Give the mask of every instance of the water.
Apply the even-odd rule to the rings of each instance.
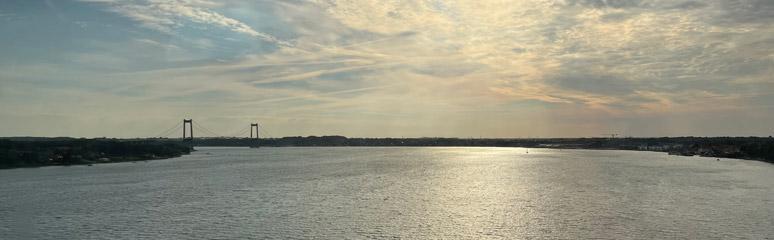
[[[734,238],[767,239],[774,235],[774,165],[754,161],[674,156],[649,152],[533,149],[528,153],[519,148],[200,148],[197,152],[180,158],[157,161],[27,169],[0,170],[0,239],[148,239],[349,238],[543,238],[582,239],[679,238],[702,239]]]

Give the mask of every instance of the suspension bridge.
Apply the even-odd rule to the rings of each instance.
[[[262,136],[268,136],[269,138],[273,138],[259,123],[251,123],[242,129],[231,134],[225,135],[209,130],[197,122],[192,119],[183,119],[183,121],[179,122],[165,131],[153,137],[154,138],[169,138],[176,134],[182,133],[182,141],[190,141],[191,146],[193,147],[193,140],[195,135],[200,138],[228,138],[233,139],[237,138],[258,140]],[[196,130],[196,134],[194,134],[194,130]],[[253,146],[257,147],[257,143]]]

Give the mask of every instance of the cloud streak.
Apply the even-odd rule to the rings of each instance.
[[[92,0],[81,0],[79,1],[110,3],[108,10],[119,14],[135,21],[139,22],[142,27],[158,31],[169,34],[178,34],[175,29],[183,26],[188,23],[196,23],[217,26],[236,32],[252,36],[257,37],[263,40],[285,46],[292,46],[289,42],[280,40],[273,36],[259,32],[244,23],[196,5],[213,5],[214,3],[186,0],[138,0],[140,1],[126,0],[96,1]]]
[[[681,120],[680,126],[697,123],[688,134],[754,135],[765,130],[768,121],[774,119],[774,108],[763,103],[774,98],[774,25],[774,4],[764,0],[738,0],[678,1],[654,0],[476,1],[389,0],[385,1],[310,0],[304,1],[229,1],[117,0],[81,3],[132,21],[127,36],[119,40],[89,41],[92,50],[69,53],[67,63],[26,66],[0,65],[5,82],[31,92],[42,91],[71,100],[73,95],[100,91],[130,105],[159,105],[153,113],[177,119],[181,114],[190,117],[230,116],[230,120],[208,128],[215,130],[246,119],[262,119],[279,135],[340,134],[356,136],[478,136],[481,132],[492,137],[539,136],[589,136],[601,131],[632,135],[671,135],[669,131],[640,130],[635,123]],[[725,133],[711,129],[746,118],[752,119],[744,133]],[[66,90],[49,87],[31,90],[49,83],[72,83]],[[705,116],[723,116],[712,124],[701,124]],[[69,110],[65,103],[49,103],[29,109],[57,106]],[[83,78],[55,77],[58,71]],[[141,107],[125,107],[131,111],[140,111]]]

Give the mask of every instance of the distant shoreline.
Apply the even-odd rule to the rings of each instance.
[[[698,155],[703,157],[751,160],[774,163],[774,138],[752,137],[718,137],[708,138],[702,137],[652,138],[554,138],[504,139],[446,138],[348,138],[341,136],[310,136],[306,137],[289,137],[265,139],[231,138],[202,138],[191,140],[159,138],[139,139],[87,139],[22,137],[0,138],[0,169],[62,165],[77,165],[116,162],[156,160],[178,157],[190,153],[190,147],[254,147],[258,146],[265,147],[514,147],[560,149],[615,150],[625,150],[663,152],[671,155],[690,156]]]
[[[53,166],[88,165],[94,164],[167,159],[181,156],[190,153],[190,148],[176,144],[151,141],[130,141],[85,139],[41,141],[13,141],[5,139],[0,139],[0,169],[26,168]]]
[[[774,138],[752,137],[716,137],[708,138],[704,137],[650,138],[555,138],[505,139],[446,138],[348,138],[341,136],[311,136],[307,137],[289,137],[266,139],[227,138],[208,138],[194,139],[193,146],[249,146],[280,147],[291,146],[308,147],[331,146],[382,146],[386,147],[399,146],[434,147],[442,146],[455,147],[517,147],[563,149],[618,150],[628,150],[662,152],[672,155],[691,156],[697,155],[707,157],[753,160],[774,163]],[[158,141],[166,141],[181,142],[181,139],[162,139]]]

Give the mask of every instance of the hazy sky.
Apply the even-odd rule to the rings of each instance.
[[[774,0],[554,0],[490,1],[310,0],[306,1],[200,0],[92,0],[72,1],[2,0],[0,10],[0,136],[153,137],[188,117],[217,134],[230,135],[258,121],[272,136],[341,135],[353,137],[576,137],[615,133],[625,136],[725,136],[774,135]]]

